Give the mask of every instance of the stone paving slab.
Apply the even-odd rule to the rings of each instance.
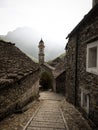
[[[54,115],[53,114],[58,116],[58,112],[54,112],[53,110],[53,112],[49,111],[43,111],[45,112],[41,111],[40,110],[39,115],[43,114],[42,115],[48,114],[50,115]]]
[[[53,120],[54,120],[54,122],[58,123],[56,122],[61,123],[62,123],[63,120],[58,120],[52,119],[41,119],[43,118],[37,119],[35,117],[34,121],[41,121],[45,122],[43,121],[49,122],[53,122]]]
[[[43,100],[55,100],[60,101],[64,99],[64,96],[60,95],[62,94],[57,94],[53,92],[45,91],[46,92],[41,92],[40,94],[40,98],[38,99]]]
[[[59,106],[61,99],[62,101],[62,97],[54,93],[47,92],[45,93],[40,93],[42,94],[40,98],[40,100],[43,100],[43,102],[39,110],[32,120],[29,124],[26,130],[66,130],[66,128],[62,115],[60,111],[60,104]]]
[[[37,126],[42,127],[46,127],[50,128],[48,127],[55,128],[65,128],[65,127],[64,123],[58,122],[48,122],[44,121],[46,122],[38,121],[32,121],[30,124],[30,126],[37,127]]]
[[[57,128],[45,128],[33,127],[28,127],[28,130],[65,130],[65,128],[63,129],[58,128],[60,129]]]
[[[34,120],[42,118],[40,119],[44,120],[48,120],[46,119],[53,120],[61,120],[62,121],[63,120],[61,116],[48,115],[44,116],[46,115],[42,116],[38,116],[37,114],[36,118],[32,119]]]

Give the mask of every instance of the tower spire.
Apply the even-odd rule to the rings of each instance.
[[[44,47],[45,49],[44,43],[42,39],[41,37],[41,39],[38,46],[39,48],[39,62],[40,66],[42,64],[44,64]]]

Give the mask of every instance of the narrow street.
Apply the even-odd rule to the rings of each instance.
[[[51,92],[43,92],[41,93],[40,94],[40,100],[43,100],[42,104],[39,107],[35,113],[35,115],[33,115],[25,127],[24,130],[66,130],[66,125],[61,111],[60,109],[60,105],[59,107],[60,102],[63,98],[62,96]]]
[[[87,120],[84,119],[82,115],[72,104],[68,103],[64,97],[62,95],[55,93],[47,91],[40,93],[39,101],[35,101],[30,104],[28,109],[22,113],[18,114],[13,114],[6,118],[0,122],[0,130],[92,130],[89,125],[87,121]]]

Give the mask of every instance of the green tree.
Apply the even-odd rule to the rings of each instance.
[[[45,90],[53,88],[52,87],[52,77],[48,74],[50,73],[44,72],[41,74],[40,80],[40,84],[43,88]]]

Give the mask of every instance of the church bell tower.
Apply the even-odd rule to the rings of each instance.
[[[44,48],[45,48],[43,40],[41,39],[38,46],[39,48],[39,65],[45,64],[44,63]]]

